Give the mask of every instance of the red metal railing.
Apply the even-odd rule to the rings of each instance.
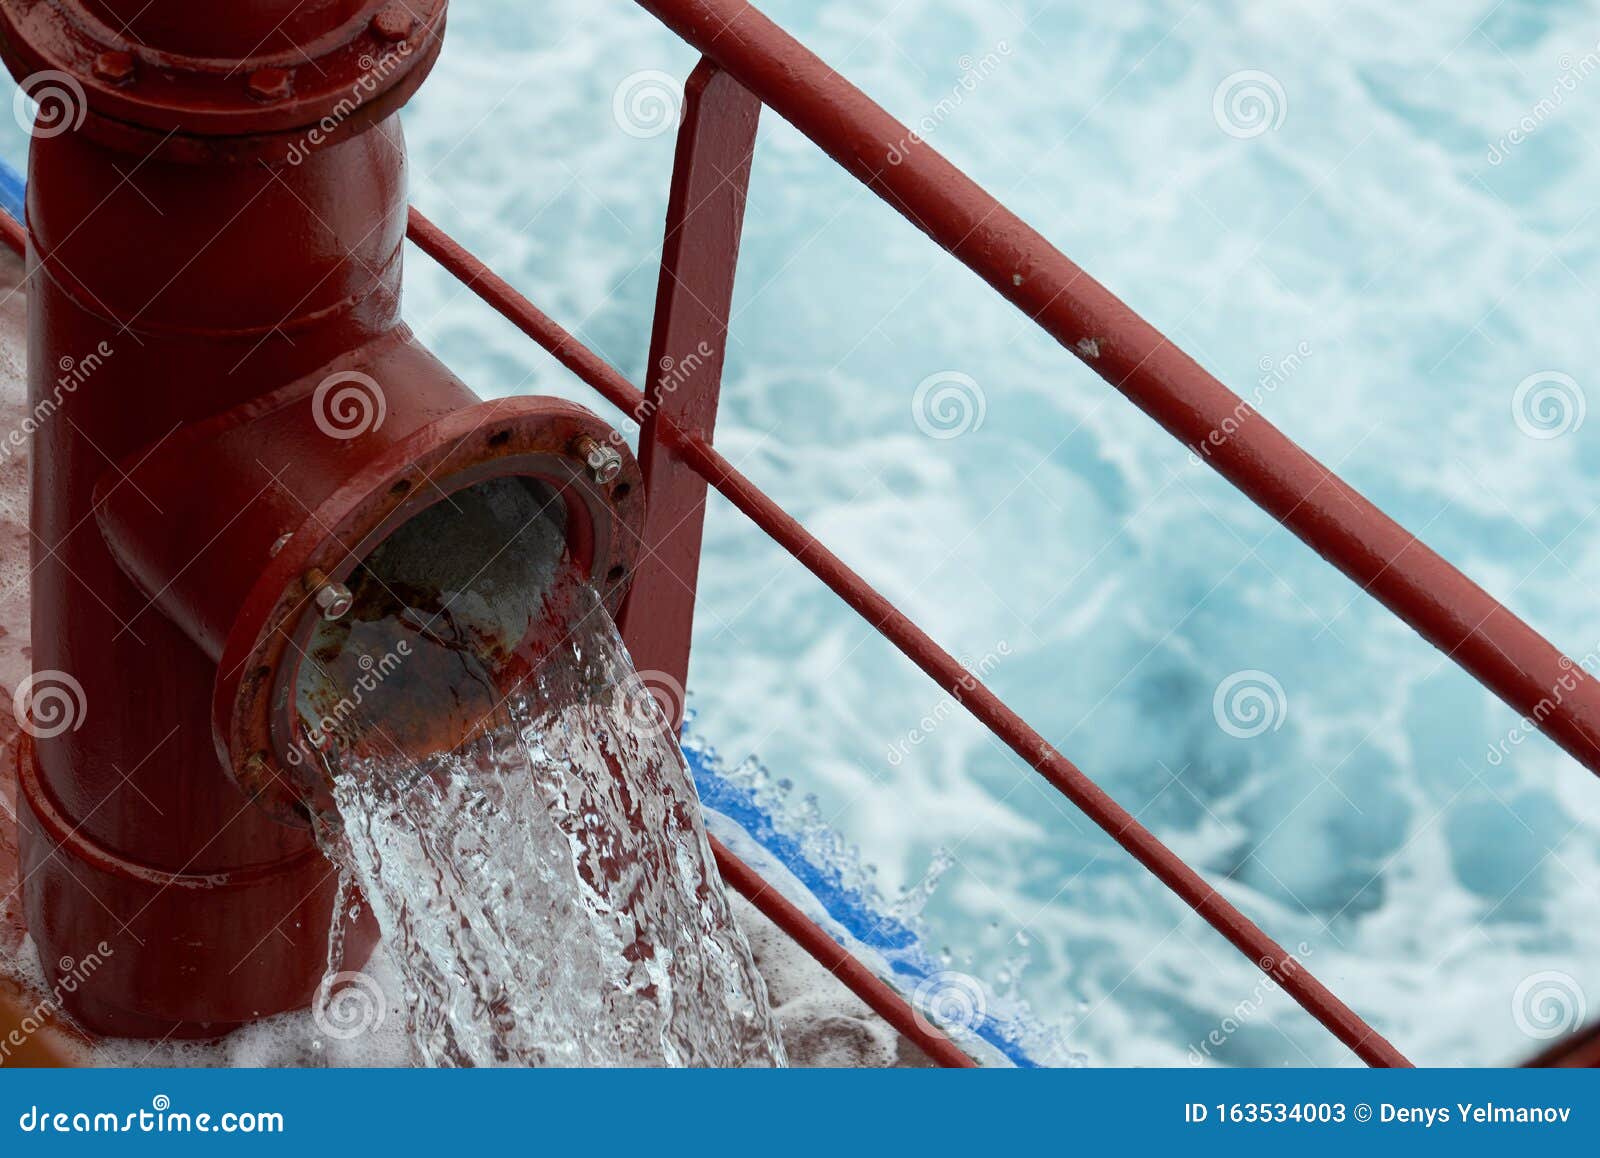
[[[1011,212],[744,0],[637,0],[705,57],[686,87],[651,347],[649,389],[642,393],[413,210],[411,237],[577,375],[639,423],[650,498],[646,559],[635,578],[624,626],[638,665],[686,679],[706,485],[714,487],[899,648],[1368,1064],[1409,1065],[1404,1056],[1038,734],[917,626],[734,468],[711,444],[756,118],[768,105],[947,251],[956,257],[1280,522],[1520,713],[1531,718],[1586,767],[1600,774],[1600,687],[1545,639],[1290,440]],[[780,922],[898,1026],[923,1028],[902,1001],[792,910]],[[718,859],[731,883],[774,913],[776,893],[719,846]]]
[[[660,440],[657,450],[674,454],[794,556],[1013,749],[1364,1060],[1373,1065],[1408,1065],[1406,1058],[1325,987],[1296,958],[1267,935],[1037,733],[924,632],[778,506],[701,437],[679,430],[614,368],[551,320],[413,207],[410,222],[410,239],[600,394],[642,424],[646,436]],[[725,877],[888,1020],[943,1064],[971,1064],[965,1055],[935,1033],[897,995],[857,962],[853,977],[836,969],[849,956],[720,845],[712,842]],[[651,590],[635,588],[629,608],[650,607]]]

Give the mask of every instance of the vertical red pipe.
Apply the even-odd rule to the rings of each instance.
[[[683,716],[707,490],[705,481],[662,443],[663,423],[710,440],[715,426],[726,349],[729,318],[760,104],[744,87],[709,61],[702,61],[687,82],[668,208],[640,441],[640,458],[649,497],[642,559],[636,574],[621,628],[636,666],[659,692],[675,731]]]
[[[64,988],[68,1012],[94,1033],[125,1036],[207,1035],[308,1002],[322,974],[337,881],[307,832],[278,824],[231,781],[220,762],[210,714],[217,664],[127,576],[100,533],[95,489],[148,506],[153,524],[177,517],[129,480],[128,465],[188,426],[260,398],[397,325],[405,209],[405,150],[394,111],[426,73],[437,53],[443,0],[412,0],[428,19],[385,20],[383,0],[247,0],[225,5],[176,0],[6,0],[0,7],[0,53],[29,92],[43,64],[78,70],[49,90],[71,106],[33,135],[28,176],[29,380],[34,410],[32,704],[17,772],[25,917],[52,986],[93,956],[93,978]]]
[[[33,438],[33,661],[37,686],[74,681],[81,690],[81,716],[69,730],[40,729],[20,776],[28,925],[49,968],[108,944],[105,966],[73,996],[72,1013],[92,1031],[125,1036],[211,1033],[228,1024],[304,1003],[316,986],[333,897],[333,874],[307,833],[275,823],[231,782],[218,759],[209,713],[217,666],[123,572],[96,526],[93,491],[101,477],[180,428],[269,391],[387,330],[396,322],[405,213],[402,144],[397,120],[281,171],[246,165],[197,166],[124,156],[78,133],[33,142],[28,189],[30,244],[29,375],[34,405],[51,410]]]

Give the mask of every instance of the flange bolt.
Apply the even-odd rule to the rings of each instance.
[[[623,460],[619,453],[611,447],[602,445],[590,436],[584,436],[577,441],[577,450],[584,460],[594,481],[602,485],[609,484],[619,476],[623,468]]]
[[[402,0],[397,0],[379,11],[373,18],[370,25],[371,32],[381,40],[391,43],[403,42],[410,34],[416,22],[408,5]]]
[[[251,73],[247,79],[246,86],[249,95],[256,100],[267,102],[284,100],[291,95],[293,88],[293,76],[288,70],[280,67],[270,66],[258,69]]]
[[[307,574],[307,585],[315,589],[314,601],[326,621],[335,621],[341,618],[351,610],[354,600],[352,593],[345,584],[335,581],[329,581],[321,571],[313,570]]]
[[[134,79],[137,67],[136,58],[126,51],[107,51],[99,54],[95,59],[92,66],[93,73],[97,78],[112,84],[125,84]]]

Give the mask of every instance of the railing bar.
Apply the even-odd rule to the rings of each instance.
[[[746,0],[636,0],[676,34],[718,64],[882,199],[975,273],[1275,519],[1592,771],[1600,775],[1600,683],[1533,629],[1301,448],[1043,237]]]
[[[917,626],[732,466],[719,452],[661,422],[662,433],[673,449],[714,487],[870,623],[1235,946],[1362,1059],[1375,1066],[1409,1066],[1404,1056],[1317,980],[1314,976],[1078,769]],[[409,230],[414,241],[582,379],[629,414],[641,414],[645,396],[609,366],[412,207]]]
[[[621,373],[547,315],[414,207],[409,210],[408,237],[420,248],[575,375],[634,421],[641,423],[646,416],[645,395],[631,384]]]
[[[1045,739],[911,620],[714,450],[695,439],[678,444],[679,452],[706,480],[873,626],[928,675],[1236,947],[1273,978],[1310,1013],[1370,1065],[1408,1066],[1405,1057],[1305,969],[1303,965],[1216,891],[1205,880]]]
[[[10,249],[19,257],[26,257],[27,241],[26,232],[23,225],[6,212],[0,209],[0,242]]]
[[[647,372],[647,408],[653,412],[640,429],[638,459],[648,500],[641,535],[643,548],[618,627],[639,670],[659,673],[666,686],[687,687],[702,550],[707,483],[675,454],[660,451],[657,424],[666,423],[713,443],[747,195],[761,107],[756,98],[709,60],[702,60],[687,80],[668,201]],[[673,726],[680,724],[684,696],[669,697]]]
[[[723,879],[767,916],[771,921],[896,1029],[943,1068],[977,1068],[977,1063],[947,1037],[922,1020],[901,995],[858,960],[717,839],[712,836],[710,844]]]

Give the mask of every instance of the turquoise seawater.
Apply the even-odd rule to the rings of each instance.
[[[1026,718],[1420,1063],[1481,1064],[1517,1060],[1600,1004],[1600,784],[1540,737],[1509,745],[1515,715],[1303,547],[774,116],[762,120],[717,443],[728,456],[1017,707]],[[1101,6],[1039,0],[768,0],[766,11],[960,165],[1288,432],[1577,658],[1600,644],[1599,416],[1582,421],[1593,378],[1600,251],[1593,190],[1600,175],[1600,3],[1141,0]],[[1024,1000],[1094,1064],[1341,1064],[1352,1059],[1297,1008],[737,513],[712,500],[691,691],[700,733],[734,759],[756,754],[873,864],[885,894],[916,889],[947,862],[923,916],[952,965]],[[629,0],[457,0],[444,59],[407,114],[414,202],[638,382],[642,382],[674,134],[629,95],[670,93],[696,56]],[[415,329],[482,392],[593,396],[419,254],[411,255],[408,312]],[[958,436],[926,406],[946,386]]]

